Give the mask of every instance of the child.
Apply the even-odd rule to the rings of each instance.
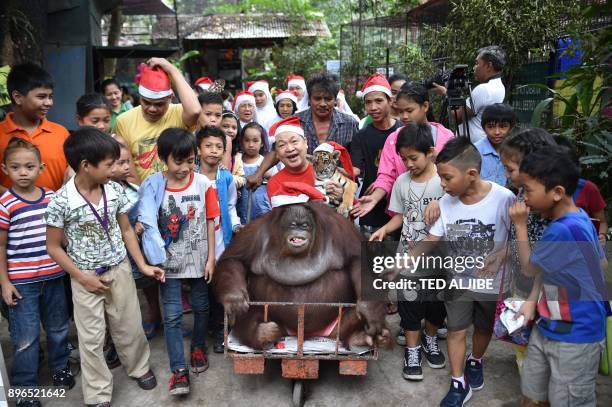
[[[543,285],[537,307],[539,318],[531,334],[521,378],[521,389],[525,399],[522,405],[533,406],[542,404],[596,406],[596,378],[605,334],[606,318],[610,313],[602,274],[608,265],[602,249],[598,242],[597,233],[586,213],[575,205],[572,196],[579,180],[579,168],[564,149],[550,147],[527,155],[520,164],[520,176],[525,189],[525,203],[516,203],[510,210],[510,215],[516,226],[518,242],[528,242],[527,222],[530,209],[551,222],[531,252],[528,245],[518,245],[524,274],[535,277]],[[537,296],[528,301],[529,309],[522,310],[526,320],[533,319],[535,313]]]
[[[220,214],[215,220],[215,260],[219,258],[227,246],[231,242],[232,234],[240,228],[240,219],[236,213],[237,191],[233,176],[229,170],[220,167],[221,159],[226,149],[226,136],[220,128],[206,127],[197,132],[197,145],[200,158],[200,166],[199,171],[206,179],[212,183],[217,191]],[[213,348],[214,353],[223,353],[224,347],[223,342],[223,310],[211,295],[211,325],[214,339]]]
[[[433,159],[435,152],[430,127],[425,124],[409,124],[400,131],[395,147],[409,170],[398,177],[393,187],[389,209],[396,213],[390,221],[372,234],[370,241],[375,240],[382,241],[385,235],[403,227],[397,253],[406,253],[419,241],[426,237],[428,229],[423,220],[423,212],[430,200],[438,200],[444,195]],[[401,319],[401,328],[405,330],[406,344],[404,359],[403,377],[408,380],[423,380],[421,349],[425,354],[429,367],[437,369],[443,368],[446,363],[445,358],[438,345],[437,330],[443,324],[446,314],[444,303],[438,300],[436,290],[417,290],[418,299],[410,301],[398,297],[398,308]],[[430,277],[435,274],[442,274],[435,270],[427,271],[427,275],[420,270],[417,278]],[[425,329],[421,330],[421,322],[425,318]]]
[[[235,158],[235,165],[234,169],[241,168],[243,169],[241,173],[233,172],[234,177],[239,176],[243,178],[252,174],[257,170],[263,161],[264,155],[268,151],[264,142],[265,136],[265,131],[258,123],[248,123],[242,131],[238,141],[241,147],[242,153],[238,153]],[[242,181],[242,187],[240,191],[240,197],[237,208],[242,225],[247,223],[247,218],[253,220],[271,210],[270,204],[267,194],[267,190],[265,185],[261,185],[253,192],[243,185],[246,183]],[[265,177],[269,178],[278,172],[275,166],[266,172]],[[252,198],[250,216],[247,214],[249,197],[253,193]]]
[[[274,102],[271,95],[268,82],[264,80],[259,80],[251,82],[247,82],[247,91],[253,94],[255,100],[256,116],[256,120],[260,125],[265,126],[270,122],[273,121],[276,116],[276,112],[274,106]]]
[[[189,373],[186,367],[183,348],[181,287],[183,282],[190,287],[192,309],[194,313],[191,350],[191,368],[197,373],[207,370],[208,360],[205,351],[205,337],[207,332],[209,315],[208,286],[213,274],[215,257],[214,218],[220,215],[216,194],[212,184],[204,176],[193,172],[197,149],[195,137],[186,130],[175,128],[163,130],[157,142],[159,157],[167,167],[166,171],[154,174],[145,181],[140,189],[141,206],[138,213],[144,224],[162,245],[159,250],[166,257],[162,263],[166,273],[166,280],[160,287],[164,310],[164,331],[172,376],[169,382],[170,395],[183,395],[189,393]],[[154,207],[159,209],[151,213],[144,213],[145,209]],[[157,222],[149,222],[152,218],[157,218]]]
[[[275,109],[277,113],[277,116],[274,121],[268,123],[269,126],[273,124],[274,122],[285,119],[294,115],[297,111],[297,96],[296,92],[291,91],[287,90],[281,90],[278,94],[275,99]]]
[[[92,126],[105,133],[109,134],[111,127],[111,107],[103,96],[95,93],[82,95],[76,102],[77,121],[80,126]]]
[[[232,163],[233,165],[234,158],[239,151],[240,150],[240,146],[236,139],[241,130],[238,117],[230,110],[224,110],[222,115],[221,128],[224,132],[227,137],[226,140],[231,140],[231,155]]]
[[[105,133],[109,134],[119,142],[122,146],[127,146],[126,142],[122,137],[115,134],[110,134],[112,127],[112,109],[104,97],[100,94],[92,93],[83,95],[78,99],[76,104],[77,120],[79,126],[92,126]],[[130,159],[130,172],[126,181],[133,183],[138,182],[137,171],[134,162]],[[74,175],[70,172],[70,176]]]
[[[11,375],[11,386],[39,386],[38,378],[40,337],[40,320],[46,332],[49,364],[54,386],[65,386],[71,389],[75,384],[68,360],[68,350],[69,316],[63,280],[64,270],[47,255],[44,236],[45,232],[44,212],[53,194],[49,189],[35,186],[35,182],[43,168],[38,148],[28,141],[15,136],[5,148],[2,170],[12,182],[12,187],[0,197],[0,282],[4,301],[9,306],[10,334],[13,351]],[[41,406],[37,400],[18,399],[17,406]]]
[[[505,169],[505,176],[511,185],[518,188],[517,202],[524,202],[524,189],[520,188],[521,182],[519,175],[519,168],[524,157],[539,148],[551,147],[556,145],[552,136],[543,129],[534,128],[523,130],[506,138],[499,148],[499,154]],[[512,264],[517,266],[518,272],[513,272],[512,277],[512,297],[528,299],[534,287],[532,278],[528,278],[520,272],[520,262],[517,244],[516,226],[512,223],[510,236],[511,242]],[[542,233],[549,222],[535,213],[530,213],[527,222],[527,231],[530,245],[541,239]],[[526,346],[512,344],[515,350],[518,369],[521,374]]]
[[[406,171],[406,167],[401,158],[396,152],[395,145],[400,128],[388,135],[379,158],[378,171],[376,178],[365,195],[361,197],[351,213],[354,216],[361,217],[366,215],[384,198],[389,198],[394,183],[398,176]],[[427,89],[422,84],[414,82],[408,82],[403,85],[396,97],[395,107],[402,125],[406,127],[409,123],[426,124],[430,125],[436,153],[441,151],[445,144],[454,137],[453,133],[440,124],[428,121],[427,116],[430,106]]]
[[[482,114],[481,125],[485,132],[487,137],[482,139],[475,143],[475,146],[481,155],[482,162],[481,169],[481,179],[494,182],[502,186],[506,186],[506,177],[504,174],[504,168],[499,153],[500,145],[516,125],[516,115],[511,107],[502,103],[496,103],[485,108]]]
[[[37,65],[26,63],[13,66],[7,78],[6,86],[11,99],[11,111],[0,124],[0,156],[2,155],[10,139],[17,136],[27,140],[38,147],[41,154],[41,161],[45,164],[45,168],[36,181],[36,185],[56,191],[62,186],[69,173],[68,165],[63,152],[63,144],[69,133],[63,126],[49,121],[46,117],[48,112],[53,107],[53,80],[49,73]],[[11,186],[10,180],[6,174],[0,172],[0,194]]]
[[[142,273],[163,281],[165,273],[161,269],[147,265],[139,248],[137,239],[128,219],[129,204],[122,187],[110,181],[115,161],[119,154],[119,144],[109,136],[92,127],[82,127],[69,136],[64,145],[64,151],[70,165],[76,173],[54,196],[48,206],[46,214],[47,232],[47,249],[52,259],[71,276],[75,320],[80,347],[83,395],[86,404],[103,405],[110,402],[112,394],[112,375],[105,362],[103,351],[106,315],[115,344],[128,375],[137,380],[140,387],[148,391],[156,386],[156,379],[149,367],[149,347],[142,328],[141,315],[135,287],[126,253],[126,247]],[[61,243],[67,239],[67,249]]]
[[[201,129],[207,126],[220,128],[221,124],[223,111],[223,101],[222,97],[219,93],[207,91],[203,91],[198,97],[200,103],[202,108],[198,122],[198,128]],[[225,167],[231,170],[232,166],[232,154],[231,156],[232,148],[232,138],[226,135],[226,144],[229,146],[223,156],[222,163]]]
[[[491,339],[498,294],[505,291],[501,284],[501,277],[506,243],[510,226],[508,209],[515,197],[511,191],[494,183],[482,180],[479,175],[481,160],[480,155],[468,138],[461,137],[449,141],[435,159],[445,194],[439,201],[440,216],[431,228],[427,237],[412,252],[427,254],[431,249],[431,242],[437,242],[445,238],[454,258],[472,258],[473,267],[451,269],[452,278],[451,283],[458,287],[449,291],[445,304],[447,315],[449,359],[452,377],[449,391],[440,406],[461,406],[471,398],[472,390],[481,390],[484,386],[482,359]],[[473,350],[464,364],[467,331],[472,324],[474,328],[472,339]],[[483,276],[487,277],[487,287],[483,289],[474,286]],[[477,267],[480,261],[484,262],[484,267]]]
[[[574,201],[577,206],[583,209],[591,219],[595,226],[598,233],[599,240],[602,246],[605,247],[606,237],[608,230],[607,216],[605,212],[606,204],[597,186],[592,182],[586,179],[580,178],[573,196]],[[567,149],[570,156],[580,169],[580,164],[574,143],[566,137],[560,136],[555,136],[555,140],[558,145]]]

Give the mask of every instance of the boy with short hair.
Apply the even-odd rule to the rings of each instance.
[[[13,353],[11,376],[11,386],[39,386],[38,371],[41,320],[47,335],[48,361],[54,385],[72,388],[75,383],[68,360],[69,353],[68,348],[69,319],[63,280],[64,272],[60,266],[50,258],[46,250],[44,212],[54,193],[47,188],[34,186],[43,168],[38,148],[27,140],[15,136],[8,144],[4,152],[3,173],[9,177],[12,185],[0,198],[0,282],[3,299],[9,307],[10,330]],[[40,402],[33,399],[18,399],[17,407],[40,406]]]
[[[183,350],[181,288],[183,283],[190,287],[192,309],[194,313],[190,362],[192,370],[197,373],[207,370],[209,365],[205,350],[205,338],[208,329],[209,309],[208,285],[214,272],[215,252],[215,230],[214,219],[219,216],[219,208],[213,184],[202,175],[193,171],[197,149],[195,137],[184,129],[172,128],[163,131],[157,141],[159,158],[166,166],[168,170],[151,175],[141,186],[139,214],[146,228],[145,239],[152,233],[160,244],[157,251],[166,257],[162,264],[166,272],[166,281],[160,285],[164,311],[164,330],[168,355],[172,374],[169,383],[170,395],[184,395],[190,392],[189,377]]]
[[[484,386],[482,360],[491,338],[498,294],[505,289],[501,285],[504,256],[510,225],[508,210],[514,199],[514,195],[510,190],[480,178],[481,156],[467,137],[459,137],[448,142],[436,158],[437,168],[445,194],[439,201],[440,216],[429,231],[429,235],[412,251],[425,256],[431,249],[431,242],[439,242],[444,238],[454,259],[473,258],[471,268],[466,264],[462,270],[450,270],[452,277],[449,283],[456,287],[449,290],[445,303],[448,331],[448,351],[451,370],[451,385],[448,393],[440,403],[441,407],[461,406],[471,398],[472,390],[481,390]],[[474,328],[472,339],[473,350],[464,364],[467,330],[472,324]],[[479,288],[477,285],[483,276],[489,279],[491,288]],[[484,263],[484,267],[479,267],[478,257]]]
[[[507,181],[503,164],[499,152],[500,147],[503,141],[510,133],[515,126],[517,121],[516,115],[511,107],[503,103],[496,103],[485,108],[482,115],[481,124],[483,129],[487,136],[474,144],[480,154],[482,159],[481,172],[481,179],[497,183],[498,185],[505,186]]]
[[[536,300],[539,317],[531,334],[521,378],[521,388],[524,396],[523,405],[528,406],[540,405],[547,402],[551,405],[567,405],[596,406],[596,380],[601,352],[604,346],[606,319],[610,312],[603,276],[607,263],[604,253],[598,242],[597,233],[587,214],[574,203],[572,197],[579,178],[579,169],[564,149],[548,148],[528,154],[521,163],[520,174],[525,192],[525,202],[517,202],[510,210],[510,215],[516,226],[517,242],[528,242],[527,225],[529,209],[551,221],[531,252],[528,245],[518,245],[523,272],[529,276],[536,276],[537,284],[543,285],[538,299],[533,297],[527,302],[523,312],[527,321],[533,318],[536,311]]]
[[[13,137],[20,137],[31,142],[39,148],[44,169],[36,181],[36,185],[55,191],[61,187],[66,175],[69,171],[67,162],[63,152],[63,144],[69,133],[64,127],[47,119],[46,115],[53,105],[53,80],[49,73],[37,65],[29,63],[14,65],[7,78],[7,87],[11,100],[11,111],[0,124],[0,157]],[[0,193],[4,192],[12,184],[7,174],[0,173]]]
[[[126,248],[143,274],[164,281],[164,272],[160,268],[147,265],[139,248],[138,241],[129,221],[127,213],[131,206],[122,187],[111,180],[115,161],[120,151],[119,143],[108,135],[92,127],[84,127],[75,131],[64,143],[64,152],[70,164],[76,173],[54,196],[48,206],[46,214],[47,231],[46,235],[48,253],[71,277],[75,322],[79,339],[84,400],[87,405],[98,406],[109,406],[112,395],[112,375],[106,364],[103,352],[106,314],[114,343],[129,376],[137,380],[140,387],[148,391],[156,386],[156,379],[149,367],[149,347],[142,328],[141,315],[134,281],[126,254]],[[63,249],[62,240],[67,239],[67,249]]]
[[[221,94],[216,92],[204,91],[198,97],[202,109],[198,121],[198,127],[202,129],[208,126],[211,127],[220,128],[223,115],[223,100]],[[231,170],[232,166],[232,138],[226,135],[226,148],[223,156],[222,163],[226,168]]]
[[[206,127],[198,131],[196,138],[200,161],[199,173],[203,175],[214,187],[217,191],[220,214],[215,220],[215,260],[219,258],[231,241],[233,234],[239,230],[241,223],[236,209],[237,199],[237,189],[231,172],[220,165],[223,155],[226,151],[227,147],[226,141],[227,137],[220,128],[212,127]],[[213,333],[213,352],[222,354],[224,349],[223,320],[223,309],[211,296],[211,329]]]

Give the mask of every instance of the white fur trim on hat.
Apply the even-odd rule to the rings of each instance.
[[[198,85],[201,89],[206,91],[207,90],[212,86],[211,84],[203,83]]]
[[[301,79],[292,79],[288,81],[287,86],[289,88],[291,88],[293,86],[298,86],[304,90],[306,90],[306,87],[305,80]]]
[[[275,137],[282,133],[287,132],[289,132],[297,134],[304,138],[305,138],[305,134],[303,129],[301,127],[290,125],[282,125],[278,127],[277,127],[275,131]]]
[[[369,93],[376,91],[382,92],[384,93],[390,97],[392,97],[391,89],[381,85],[373,85],[368,87],[361,92],[361,96],[358,95],[358,97],[364,97]]]
[[[172,89],[165,90],[161,91],[153,91],[148,89],[141,85],[139,85],[138,90],[139,95],[140,95],[148,99],[159,99],[164,98],[173,94]]]
[[[333,153],[334,149],[334,147],[330,144],[326,143],[322,143],[314,149],[313,153],[316,152],[321,151],[329,153]]]
[[[278,104],[280,100],[286,99],[290,99],[291,100],[297,105],[298,102],[297,97],[297,96],[290,92],[281,92],[276,96],[275,101],[275,103]]]
[[[241,94],[243,95],[238,96],[235,101],[235,109],[237,110],[240,105],[244,103],[248,103],[249,102],[255,106],[256,104],[254,96],[246,94]]]
[[[309,202],[310,198],[307,194],[300,194],[298,195],[276,195],[271,197],[271,206],[276,207],[293,204]]]

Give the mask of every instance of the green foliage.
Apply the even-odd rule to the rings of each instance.
[[[188,60],[192,58],[194,58],[200,56],[200,52],[197,50],[190,50],[182,55],[178,58],[170,58],[169,60],[177,69],[182,70],[183,70],[183,63]]]
[[[451,9],[446,25],[441,27],[434,26],[426,28],[423,40],[432,57],[449,57],[453,63],[464,63],[472,66],[478,49],[484,46],[493,45],[500,45],[507,54],[506,78],[511,86],[512,78],[519,67],[527,61],[530,54],[546,53],[555,46],[556,39],[566,33],[575,25],[581,23],[580,12],[581,0],[559,0],[555,1],[543,0],[524,1],[506,0],[450,0]]]
[[[4,66],[0,67],[0,120],[4,119],[6,108],[11,102],[7,87],[7,81],[8,75],[11,69],[9,65]]]
[[[612,105],[610,98],[610,82],[612,69],[609,63],[612,53],[612,31],[608,25],[594,30],[576,31],[570,37],[579,39],[582,64],[573,67],[562,75],[567,77],[559,90],[548,89],[542,85],[528,85],[547,89],[552,97],[540,103],[550,108],[553,101],[563,106],[563,113],[557,117],[552,117],[552,113],[542,118],[543,107],[538,106],[532,119],[534,125],[548,127],[551,131],[573,139],[577,144],[581,163],[584,168],[584,176],[598,184],[606,201],[610,202],[612,197],[612,186],[610,180],[612,173],[612,118],[603,113],[603,109],[610,109]],[[609,15],[612,10],[612,4],[595,4],[583,10],[582,17],[587,20],[598,16]],[[576,51],[569,48],[568,53]]]

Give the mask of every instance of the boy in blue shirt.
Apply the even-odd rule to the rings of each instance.
[[[502,103],[496,103],[485,108],[482,115],[481,124],[487,136],[475,143],[475,147],[479,151],[482,160],[480,177],[484,180],[494,182],[502,186],[506,186],[506,181],[505,170],[499,152],[500,147],[503,141],[510,133],[515,126],[517,121],[516,115],[510,106]]]
[[[520,261],[525,274],[536,277],[536,283],[542,290],[531,290],[540,294],[537,303],[538,318],[531,335],[521,379],[521,388],[525,399],[522,405],[529,406],[547,402],[551,405],[571,405],[596,406],[595,386],[599,362],[605,336],[605,321],[609,311],[602,272],[607,266],[603,251],[598,242],[597,232],[586,213],[575,205],[572,196],[579,178],[579,169],[564,149],[547,149],[528,154],[520,165],[520,176],[525,192],[525,203],[518,202],[508,211],[516,227]],[[530,209],[551,221],[541,238],[530,254],[527,235],[527,217]],[[526,321],[533,319],[536,309],[536,294],[530,298],[520,310],[519,315],[523,314]]]

